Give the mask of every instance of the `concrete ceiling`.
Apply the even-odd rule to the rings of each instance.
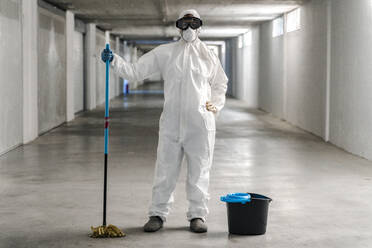
[[[232,37],[247,31],[250,25],[259,22],[270,20],[303,4],[307,0],[182,0],[85,0],[48,0],[46,1],[63,9],[68,9],[74,12],[76,16],[87,22],[94,22],[101,28],[107,30],[111,30],[111,33],[130,39],[143,38],[170,38],[178,35],[178,30],[174,27],[174,22],[178,17],[179,12],[185,9],[194,8],[199,12],[203,20],[204,25],[201,33],[201,37],[210,38],[219,38]]]

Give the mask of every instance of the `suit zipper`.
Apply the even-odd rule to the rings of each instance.
[[[181,84],[179,92],[180,105],[179,122],[179,136],[178,140],[182,142],[183,136],[182,137],[183,131],[183,125],[182,125],[184,117],[184,113],[183,106],[184,106],[183,101],[183,94],[185,86],[184,87],[186,76],[185,78],[186,72],[185,68],[186,64],[186,54],[187,54],[186,50],[189,50],[188,45],[187,43],[184,49],[183,60],[182,72],[183,70]]]

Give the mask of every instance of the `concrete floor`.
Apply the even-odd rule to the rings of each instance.
[[[162,105],[162,94],[138,94],[113,99],[111,107],[108,218],[109,222],[119,226],[128,234],[126,238],[101,240],[89,238],[91,225],[101,225],[103,159],[103,107],[83,114],[72,122],[55,129],[27,145],[14,150],[0,157],[0,247],[191,247],[338,247],[372,247],[372,163],[349,154],[263,112],[247,109],[242,102],[230,99],[219,118],[213,169],[211,173],[209,230],[208,234],[193,234],[188,231],[185,215],[187,204],[185,197],[185,170],[181,176],[176,191],[176,202],[164,229],[157,233],[150,234],[142,232],[142,225],[147,219],[147,210],[151,196],[151,188],[157,143],[158,121]],[[220,196],[230,192],[243,192],[247,191],[261,193],[274,198],[270,208],[267,234],[262,236],[237,236],[227,234],[226,206],[218,200]]]

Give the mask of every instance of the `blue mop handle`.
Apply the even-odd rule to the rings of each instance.
[[[108,140],[109,132],[108,134],[109,118],[109,67],[110,61],[108,58],[106,61],[106,76],[105,97],[105,119],[104,140],[105,145],[104,150],[105,148],[104,155],[104,192],[103,199],[103,226],[106,226],[106,217],[107,197],[107,177],[108,149]],[[106,44],[106,50],[110,50],[110,48],[109,44]]]
[[[109,114],[109,65],[110,63],[109,58],[106,62],[106,77],[105,96],[105,124],[104,137],[105,149],[104,153],[107,154],[108,154],[108,134]],[[110,50],[110,48],[109,44],[106,44],[106,49],[109,50]]]

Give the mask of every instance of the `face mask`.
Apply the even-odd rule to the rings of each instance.
[[[197,37],[197,35],[196,30],[190,29],[192,28],[187,28],[187,29],[182,31],[182,37],[186,42],[190,42],[195,40]]]

